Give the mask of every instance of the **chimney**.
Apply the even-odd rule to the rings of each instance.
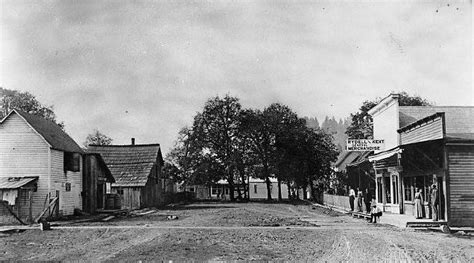
[[[135,145],[135,138],[131,138],[131,145]]]

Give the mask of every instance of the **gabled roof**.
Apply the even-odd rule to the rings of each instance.
[[[112,186],[118,186],[129,187],[136,186],[138,187],[145,186],[154,165],[158,163],[161,167],[163,160],[159,144],[144,144],[142,145],[109,145],[105,146],[93,145],[89,145],[88,152],[94,153],[98,153],[101,155],[116,181]]]
[[[474,133],[474,106],[400,106],[399,110],[400,114],[399,115],[400,127],[401,129],[420,120],[435,114],[438,113],[445,113],[446,133],[448,137],[454,134],[469,134]]]
[[[334,163],[334,167],[341,171],[346,170],[346,166],[351,163],[355,160],[360,156],[361,152],[353,151],[343,151],[338,157],[337,161]]]
[[[44,138],[49,145],[54,149],[62,151],[69,152],[83,153],[83,151],[79,145],[59,126],[55,123],[51,121],[38,116],[34,115],[15,109],[11,111],[7,117],[5,117],[2,123],[6,120],[13,114],[17,114],[25,120],[40,136]]]
[[[368,157],[374,152],[372,151],[360,151],[362,152],[357,152],[359,153],[357,157],[350,163],[346,165],[348,166],[357,166],[365,162],[369,162],[369,158]]]
[[[100,166],[102,166],[104,169],[107,180],[109,182],[115,183],[115,179],[112,174],[110,170],[103,159],[101,155],[102,154],[97,153],[93,153],[87,152],[86,151],[85,156],[90,155],[92,155],[96,157]]]

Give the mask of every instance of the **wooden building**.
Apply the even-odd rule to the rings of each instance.
[[[376,172],[376,197],[379,204],[386,211],[413,215],[414,197],[415,191],[421,189],[424,202],[426,219],[431,217],[429,204],[431,185],[437,185],[440,206],[438,217],[447,222],[451,226],[474,226],[474,107],[412,106],[398,106],[398,94],[391,94],[368,112],[374,118],[374,139],[385,139],[385,151],[379,151],[369,158],[373,165]]]
[[[83,211],[91,214],[96,213],[97,209],[102,209],[106,208],[107,183],[109,186],[116,181],[115,180],[100,154],[94,153],[86,153],[83,157],[83,190],[82,194],[83,202]]]
[[[104,146],[90,145],[87,150],[92,153],[100,153],[115,180],[111,187],[112,192],[120,195],[122,208],[129,209],[137,209],[145,207],[155,207],[165,204],[166,200],[166,193],[170,191],[169,184],[169,179],[163,177],[162,168],[164,163],[159,144],[147,144],[135,145],[132,139],[132,145],[110,145]]]
[[[31,220],[40,216],[48,216],[52,211],[56,215],[72,215],[75,209],[82,209],[82,200],[81,196],[82,186],[82,149],[57,125],[49,120],[17,110],[12,110],[0,123],[0,182],[1,199],[7,201],[11,209],[23,220]],[[49,214],[44,213],[46,208]]]

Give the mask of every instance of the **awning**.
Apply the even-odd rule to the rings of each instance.
[[[37,175],[34,177],[1,177],[0,180],[0,189],[4,190],[5,189],[17,189],[22,187],[38,179]]]
[[[402,152],[402,149],[401,149],[397,147],[396,148],[382,152],[381,152],[369,157],[369,160],[370,162],[382,160],[390,157],[394,155]]]

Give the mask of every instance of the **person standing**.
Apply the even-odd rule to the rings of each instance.
[[[359,189],[361,188],[357,188],[357,211],[359,212],[363,212],[362,208],[363,200],[362,201],[363,197],[363,194],[361,190]]]
[[[349,201],[351,209],[351,211],[354,211],[354,206],[355,196],[355,192],[353,188],[351,187],[349,191]]]
[[[432,189],[431,197],[432,211],[433,211],[432,213],[433,221],[438,221],[439,196],[436,184],[433,184]]]
[[[365,204],[366,208],[366,213],[369,214],[371,209],[370,204],[371,204],[372,196],[369,190],[369,188],[366,188],[364,199]]]
[[[418,190],[415,194],[415,206],[414,204],[415,215],[416,219],[420,219],[423,218],[423,204],[422,189],[418,189]]]

